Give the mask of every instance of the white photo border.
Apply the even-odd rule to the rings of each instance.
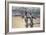
[[[9,32],[15,32],[26,31],[32,31],[43,30],[43,5],[37,5],[25,4],[19,4],[9,3]],[[40,27],[34,28],[14,28],[16,29],[12,28],[12,6],[16,6],[20,7],[18,6],[22,7],[20,6],[25,7],[40,7]]]

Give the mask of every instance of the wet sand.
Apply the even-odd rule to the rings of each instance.
[[[25,24],[26,25],[25,19],[20,16],[15,16],[13,17],[12,18],[12,27],[15,28],[26,28]],[[33,27],[40,27],[40,19],[39,18],[37,19],[33,19],[33,24],[34,22]]]

